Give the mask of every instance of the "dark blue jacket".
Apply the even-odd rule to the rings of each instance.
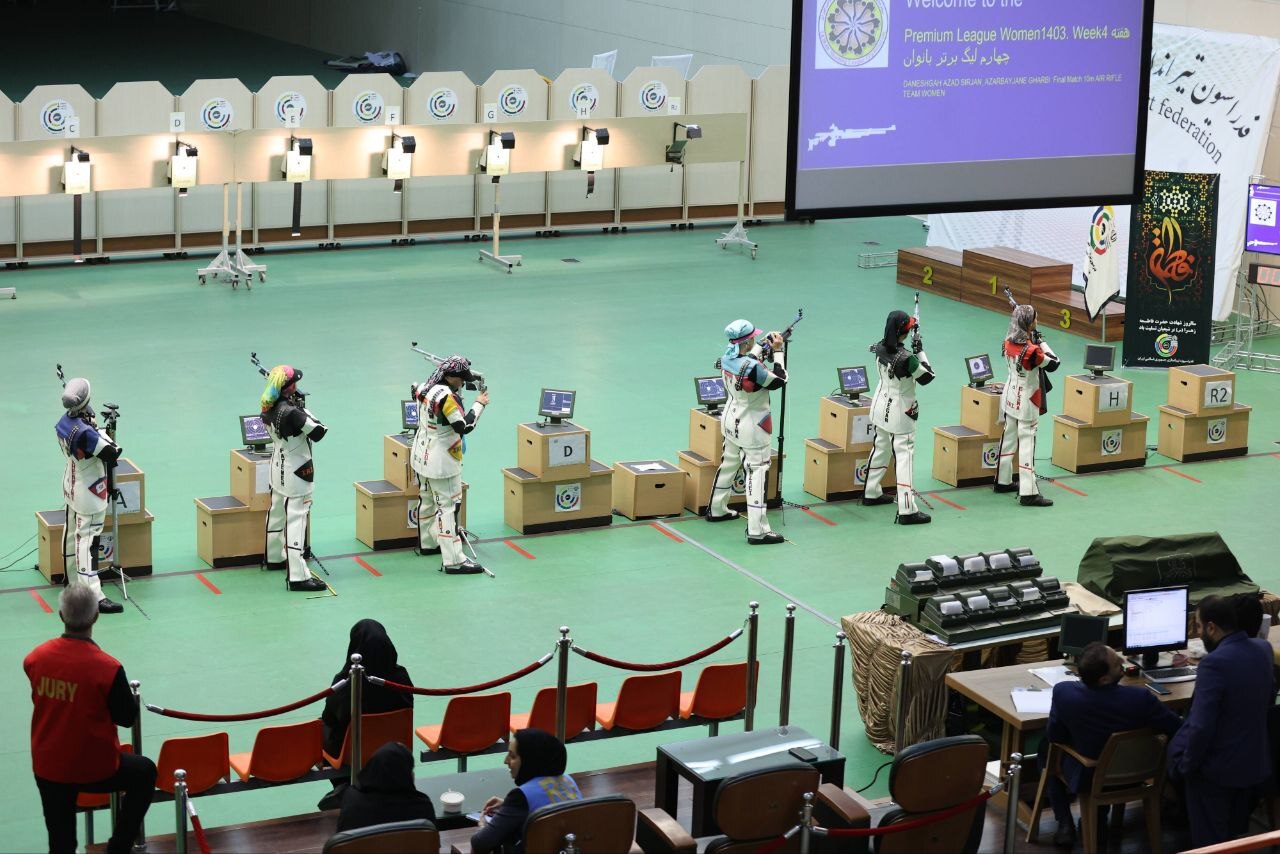
[[[1271,758],[1268,746],[1267,721],[1275,693],[1272,649],[1266,641],[1237,632],[1224,638],[1216,649],[1200,661],[1190,713],[1185,724],[1169,745],[1169,766],[1182,777],[1202,776],[1222,786],[1245,787],[1259,784],[1271,776]]]
[[[1084,756],[1098,758],[1111,735],[1118,732],[1145,728],[1172,737],[1182,723],[1148,688],[1113,684],[1090,688],[1081,682],[1061,682],[1054,686],[1047,732],[1049,740],[1067,745]],[[1061,763],[1062,774],[1070,791],[1077,792],[1087,787],[1092,777],[1092,771],[1065,754]]]

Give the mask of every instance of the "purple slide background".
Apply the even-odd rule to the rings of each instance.
[[[888,67],[879,68],[815,69],[819,10],[827,8],[827,0],[804,0],[800,90],[799,167],[809,169],[1006,159],[1129,154],[1134,152],[1141,62],[1142,0],[1023,0],[1021,8],[999,8],[949,9],[908,8],[908,0],[880,0],[889,6]],[[1066,25],[1069,34],[1065,41],[996,41],[983,44],[906,43],[905,30],[1032,28]],[[1123,74],[1121,81],[950,87],[944,81],[955,78],[1106,74]],[[928,50],[936,62],[940,54],[962,52],[967,46],[988,57],[994,50],[1010,56],[1006,65],[956,64],[943,69],[927,65],[905,69],[904,60]],[[834,125],[845,130],[897,126],[888,134],[841,141],[831,148],[824,140],[809,152],[808,139]],[[1128,27],[1129,39],[1076,40],[1071,26],[1094,27]],[[904,81],[939,80],[946,93],[939,97],[904,97]]]
[[[1276,225],[1255,224],[1246,220],[1245,250],[1280,255],[1280,219]],[[1249,196],[1250,210],[1254,199],[1268,199],[1280,204],[1280,186],[1251,185]]]

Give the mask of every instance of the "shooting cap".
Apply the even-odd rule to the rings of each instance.
[[[302,376],[302,371],[287,365],[276,365],[268,374],[267,385],[260,400],[261,411],[265,412],[273,406],[281,396],[291,396],[296,390],[296,385]]]
[[[754,324],[745,319],[738,319],[729,324],[725,329],[725,334],[731,344],[738,344],[761,335],[762,331],[754,326]]]
[[[81,411],[90,403],[91,385],[87,379],[77,377],[68,381],[63,389],[61,400],[64,407],[68,412],[75,413]]]
[[[469,360],[457,354],[453,354],[442,362],[439,369],[442,376],[447,377],[456,377],[465,381],[473,381],[475,378],[471,370],[471,364]]]

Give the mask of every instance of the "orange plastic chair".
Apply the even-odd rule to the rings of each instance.
[[[421,726],[416,729],[416,734],[432,752],[444,750],[459,754],[458,765],[460,771],[466,771],[466,755],[481,752],[506,739],[511,716],[511,695],[507,691],[498,694],[459,696],[449,700],[442,724]]]
[[[680,719],[700,718],[711,722],[712,735],[718,734],[717,722],[731,718],[745,710],[746,704],[746,663],[708,665],[700,674],[694,691],[680,693]],[[758,683],[759,665],[757,661],[755,675]]]
[[[363,714],[361,718],[362,726],[362,750],[361,765],[367,764],[372,755],[383,745],[392,742],[398,742],[407,745],[412,743],[412,708],[407,708],[384,713]],[[350,750],[351,728],[348,727],[340,754],[337,758],[322,752],[323,759],[336,769],[350,764]]]
[[[163,741],[157,761],[157,788],[170,793],[174,792],[174,770],[185,769],[188,794],[195,795],[207,790],[230,777],[228,735],[225,731],[202,736],[173,738]]]
[[[681,674],[678,670],[667,673],[627,677],[623,683],[616,701],[598,704],[596,708],[596,719],[606,731],[617,727],[637,731],[656,728],[668,719],[678,716],[679,712]]]
[[[566,700],[566,720],[565,733],[567,741],[587,730],[595,730],[595,710],[597,702],[597,683],[591,682],[567,687]],[[531,712],[511,714],[509,730],[513,733],[520,729],[532,727],[552,734],[556,734],[556,687],[542,688],[536,695]]]
[[[110,803],[110,793],[94,793],[81,791],[77,795],[77,799],[76,806],[77,810],[90,810],[105,807]],[[132,748],[131,744],[125,743],[121,745],[121,753],[132,753]]]
[[[271,782],[285,782],[305,776],[322,761],[322,722],[318,719],[295,724],[265,727],[257,733],[251,753],[231,754],[229,764],[243,782],[252,777]]]

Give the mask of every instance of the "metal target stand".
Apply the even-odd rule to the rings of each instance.
[[[745,161],[739,161],[739,189],[737,203],[737,220],[734,226],[727,232],[723,233],[721,237],[714,241],[723,251],[732,245],[749,248],[752,261],[757,258],[759,245],[749,239],[744,220],[744,198],[746,178]]]
[[[223,183],[223,213],[222,246],[220,252],[210,264],[196,270],[200,286],[204,286],[208,278],[217,279],[221,277],[228,281],[234,291],[243,278],[247,290],[251,290],[252,277],[257,274],[259,282],[265,282],[266,265],[252,262],[243,250],[241,217],[242,213],[243,183],[236,181],[235,244],[234,249],[230,246],[229,193],[229,184]]]

